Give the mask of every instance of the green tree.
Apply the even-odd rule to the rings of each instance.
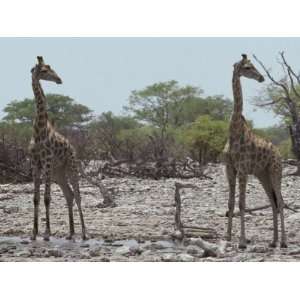
[[[293,158],[295,157],[292,151],[291,143],[291,139],[289,137],[288,139],[281,141],[281,142],[278,146],[280,152],[282,157],[285,159]]]
[[[71,97],[55,94],[46,94],[47,102],[47,108],[48,114],[50,121],[54,123],[56,127],[62,128],[67,127],[76,127],[84,124],[91,120],[92,116],[92,111],[87,107],[81,104],[77,103]],[[5,114],[3,121],[11,123],[32,124],[35,114],[35,100],[26,98],[25,100],[19,101],[15,100],[9,103],[4,109]]]
[[[87,127],[89,134],[94,142],[94,147],[98,152],[103,153],[109,154],[116,158],[120,156],[121,147],[122,141],[119,136],[121,131],[131,130],[139,127],[140,125],[136,120],[129,116],[116,116],[110,111],[101,114],[98,118],[92,121]]]
[[[133,116],[139,120],[146,122],[164,131],[165,131],[168,126],[178,127],[195,121],[198,116],[203,115],[211,115],[214,119],[221,120],[228,120],[231,114],[232,108],[232,102],[222,96],[216,96],[202,97],[203,90],[189,85],[183,87],[179,86],[178,82],[173,80],[174,81],[162,82],[151,85],[140,91],[133,91],[129,98],[129,104],[124,108],[133,114]]]
[[[198,160],[200,163],[204,164],[210,161],[215,161],[221,153],[224,148],[225,144],[227,140],[228,132],[228,122],[221,120],[214,120],[210,115],[199,116],[196,121],[191,124],[187,126],[182,128],[179,137],[189,150],[192,158]]]
[[[129,104],[124,108],[128,111],[132,113],[134,117],[149,124],[161,129],[161,134],[165,133],[167,127],[173,123],[176,123],[178,116],[182,110],[182,102],[186,100],[198,97],[202,92],[199,88],[188,86],[180,87],[177,82],[178,81],[172,81],[156,83],[150,86],[148,86],[144,89],[139,91],[133,91],[129,98]]]
[[[288,131],[286,127],[282,125],[278,125],[280,126],[272,126],[265,128],[259,128],[255,129],[257,134],[258,133],[261,136],[266,138],[270,140],[273,144],[278,145],[283,141],[289,139],[289,135]]]

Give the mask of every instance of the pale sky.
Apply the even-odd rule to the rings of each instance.
[[[36,55],[43,55],[46,63],[51,65],[61,77],[64,85],[57,85],[53,83],[42,83],[45,93],[57,93],[67,95],[79,102],[88,106],[97,114],[110,110],[117,114],[122,112],[122,108],[126,103],[131,91],[141,89],[147,86],[160,81],[177,80],[181,85],[189,84],[201,87],[207,95],[223,95],[232,99],[231,78],[234,63],[239,60],[241,53],[246,53],[250,56],[254,53],[269,67],[273,70],[275,77],[280,75],[281,69],[277,62],[278,52],[284,50],[287,58],[296,71],[300,70],[300,38],[160,38],[0,38],[1,61],[0,114],[2,118],[5,105],[14,99],[21,100],[27,97],[33,98],[30,69],[36,62]],[[253,96],[257,95],[263,84],[253,81],[242,79],[245,107],[244,116],[248,119],[252,119],[258,128],[280,123],[273,115],[255,107],[249,103]]]

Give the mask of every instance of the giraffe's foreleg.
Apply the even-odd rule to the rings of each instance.
[[[40,193],[40,171],[38,167],[39,166],[34,166],[33,168],[33,172],[34,190],[34,195],[33,199],[34,207],[34,212],[33,229],[32,233],[31,240],[36,240],[36,237],[38,233],[38,223],[39,213]]]
[[[50,226],[50,212],[51,192],[51,164],[50,164],[47,162],[45,170],[45,186],[44,199],[46,218],[46,227],[44,235],[44,239],[45,241],[49,241],[51,233]]]
[[[236,179],[236,173],[233,167],[229,165],[226,165],[226,173],[229,186],[229,191],[228,210],[228,219],[227,230],[226,239],[229,241],[231,241],[232,235],[232,222],[235,204],[235,199]]]

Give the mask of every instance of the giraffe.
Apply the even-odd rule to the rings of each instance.
[[[280,216],[281,226],[281,247],[287,247],[283,209],[284,204],[281,191],[282,168],[280,155],[277,149],[272,143],[267,141],[260,137],[256,136],[248,125],[243,115],[243,99],[240,78],[243,76],[250,79],[253,79],[259,82],[263,82],[264,78],[257,70],[248,58],[246,54],[242,54],[242,60],[234,64],[232,83],[234,102],[234,108],[229,127],[229,137],[224,150],[226,154],[226,173],[229,186],[228,217],[227,233],[226,237],[230,242],[232,234],[232,221],[235,202],[235,194],[236,180],[238,177],[239,185],[239,189],[240,229],[241,230],[239,245],[239,249],[245,249],[247,242],[245,232],[245,222],[244,218],[245,212],[246,188],[248,175],[252,174],[258,178],[266,193],[271,204],[273,216],[273,240],[268,246],[276,248],[278,240],[278,212]]]
[[[73,215],[73,203],[74,197],[79,211],[82,230],[82,239],[86,239],[86,232],[81,204],[81,199],[79,186],[78,163],[76,159],[76,154],[74,149],[67,139],[56,131],[48,119],[46,98],[39,80],[53,81],[57,84],[62,84],[62,80],[50,66],[44,63],[43,57],[37,56],[38,63],[31,69],[32,77],[32,85],[36,106],[36,113],[33,128],[33,135],[30,142],[29,151],[31,157],[34,186],[34,215],[33,230],[31,239],[35,240],[38,233],[38,222],[40,195],[41,176],[45,181],[44,201],[46,213],[46,229],[44,235],[44,240],[48,241],[51,235],[49,210],[51,198],[51,182],[54,181],[60,186],[67,202],[69,217],[69,234],[66,239],[72,239],[75,233]]]

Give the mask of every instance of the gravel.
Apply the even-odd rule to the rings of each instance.
[[[102,182],[109,188],[114,188],[116,192],[116,208],[96,208],[102,199],[97,188],[91,186],[85,182],[81,181],[82,203],[87,228],[90,239],[82,243],[80,237],[80,223],[77,209],[74,204],[74,214],[76,234],[75,241],[66,240],[69,228],[67,207],[61,191],[56,184],[52,184],[52,199],[50,211],[52,235],[49,242],[43,241],[42,234],[45,227],[45,211],[42,200],[40,207],[40,234],[35,242],[31,241],[33,210],[33,184],[0,185],[0,251],[1,261],[181,261],[185,262],[194,261],[299,261],[300,213],[285,209],[286,228],[288,237],[288,249],[272,248],[267,247],[272,238],[272,213],[270,208],[246,215],[246,233],[250,243],[245,251],[238,249],[240,219],[236,216],[233,221],[233,238],[226,248],[225,254],[220,258],[203,257],[203,250],[196,246],[173,241],[174,231],[174,182],[178,181],[195,185],[198,189],[185,189],[181,190],[182,202],[182,220],[185,225],[213,228],[219,235],[207,241],[218,244],[224,239],[227,221],[225,214],[227,209],[228,187],[223,165],[209,165],[208,174],[213,178],[200,180],[196,178],[185,180],[174,179],[152,180],[132,178],[107,178]],[[300,210],[300,177],[283,177],[282,192],[285,202]],[[246,198],[246,206],[250,208],[265,205],[268,200],[261,186],[256,179],[250,175]],[[292,167],[285,167],[284,173],[292,172]],[[238,211],[238,203],[235,210]]]

